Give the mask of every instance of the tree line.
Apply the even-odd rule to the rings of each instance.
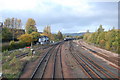
[[[12,40],[17,40],[17,38],[21,35],[25,33],[25,31],[26,30],[22,29],[22,23],[21,19],[13,18],[9,18],[5,19],[6,20],[2,23],[5,23],[1,25],[2,29],[2,42],[8,42]]]
[[[42,33],[38,32],[36,25],[36,21],[34,19],[30,18],[28,19],[25,25],[25,30],[23,29],[19,29],[20,27],[18,29],[18,26],[20,26],[15,24],[17,23],[15,18],[9,19],[11,18],[7,18],[4,23],[3,27],[2,28],[2,40],[4,41],[8,41],[11,43],[8,45],[12,46],[12,49],[17,48],[15,47],[19,48],[18,46],[24,47],[25,46],[30,46],[31,43],[35,44],[38,40],[39,37],[45,35],[43,36],[48,36],[51,42],[52,41],[56,41],[63,40],[63,36],[61,32],[59,30],[57,34],[53,34],[51,31],[51,27],[49,25],[45,27]],[[7,46],[6,45],[3,49],[5,48],[6,50]],[[14,40],[18,41],[17,43],[13,41],[16,41]],[[9,22],[12,21],[11,23]],[[10,46],[10,48],[9,51],[11,48]],[[20,23],[21,25],[21,22]]]
[[[59,30],[58,32],[58,36],[57,34],[52,34],[51,31],[51,27],[49,25],[45,27],[42,34],[39,33],[37,29],[35,20],[31,18],[28,19],[25,25],[25,30],[21,28],[22,24],[21,26],[22,22],[21,19],[13,18],[7,18],[6,20],[5,18],[4,24],[2,28],[2,40],[5,41],[15,40],[19,40],[19,38],[22,34],[27,35],[25,34],[34,34],[38,35],[38,34],[40,35],[35,38],[37,38],[41,36],[42,35],[48,36],[50,39],[51,40],[62,40],[63,38],[62,34]],[[32,36],[34,35],[30,35]],[[32,33],[33,32],[35,33]]]
[[[8,42],[12,40],[17,41],[19,40],[17,38],[21,36],[23,34],[25,34],[25,30],[23,29],[13,29],[5,27],[3,27],[2,30],[2,42]]]
[[[3,27],[14,28],[18,29],[22,29],[22,24],[21,19],[13,18],[8,18],[6,19],[5,19]]]
[[[113,26],[113,29],[106,31],[104,31],[104,27],[103,29],[102,25],[100,25],[96,32],[92,33],[91,34],[88,30],[86,33],[85,35],[84,33],[83,39],[88,42],[93,43],[95,45],[108,50],[118,53],[120,53],[120,49],[119,51],[120,47],[120,34],[119,36],[120,30],[119,29],[115,29]]]
[[[27,42],[32,42],[33,41],[33,42],[37,42],[38,41],[38,39],[40,36],[43,36],[43,35],[49,37],[49,38],[51,41],[58,41],[63,39],[63,36],[62,33],[59,30],[57,34],[54,34],[51,32],[51,27],[49,25],[45,27],[42,33],[39,33],[36,26],[36,23],[35,20],[31,18],[29,18],[26,23],[25,30],[26,31],[24,35],[22,35],[18,38],[19,40],[25,41],[24,39],[27,38],[27,36],[29,36],[29,38],[28,39],[26,39]],[[26,35],[28,35],[26,36]],[[25,37],[26,36],[26,37]],[[31,36],[31,37],[30,37]]]

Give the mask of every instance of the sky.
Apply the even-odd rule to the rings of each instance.
[[[112,29],[114,26],[117,30],[118,26],[118,0],[0,0],[0,21],[4,21],[7,18],[12,18],[12,17],[21,19],[22,21],[23,28],[24,28],[28,18],[33,18],[36,22],[36,26],[39,32],[42,32],[45,26],[49,25],[51,26],[51,30],[53,33],[57,33],[59,30],[63,33],[75,33],[86,32],[88,29],[91,33],[92,32],[96,31],[100,24],[102,24],[104,29],[107,30]]]

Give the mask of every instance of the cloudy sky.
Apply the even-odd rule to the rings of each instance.
[[[32,18],[36,21],[36,25],[38,29],[40,32],[43,31],[43,30],[46,25],[50,25],[53,33],[59,32],[58,31],[58,30],[62,31],[64,33],[72,33],[77,32],[75,33],[81,32],[85,32],[89,29],[92,33],[93,32],[98,28],[101,23],[105,29],[106,30],[110,29],[114,26],[116,29],[118,26],[118,0],[108,0],[104,1],[100,0],[0,0],[0,18],[3,22],[5,18],[12,18],[12,17],[21,19],[22,21],[23,26],[25,26],[25,24],[28,18]]]

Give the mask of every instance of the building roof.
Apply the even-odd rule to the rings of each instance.
[[[45,36],[41,36],[38,38],[50,38],[46,36]]]

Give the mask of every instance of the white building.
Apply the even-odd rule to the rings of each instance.
[[[48,44],[49,42],[49,38],[46,36],[41,36],[40,38],[39,36],[38,42],[41,44]]]

